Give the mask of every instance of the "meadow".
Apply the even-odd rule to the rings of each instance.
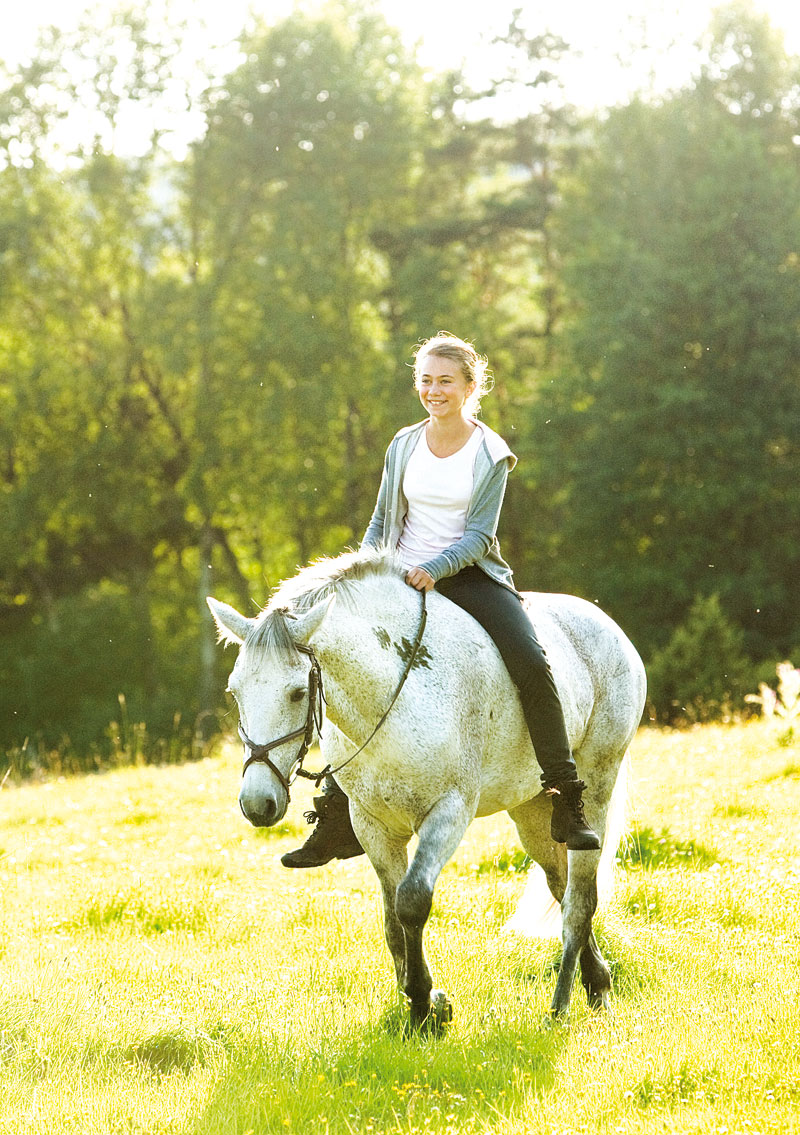
[[[593,1014],[577,987],[568,1025],[552,1024],[546,1016],[558,962],[559,942],[523,939],[502,929],[525,886],[525,864],[507,816],[476,822],[440,879],[426,940],[435,978],[454,1000],[455,1020],[442,1040],[404,1039],[374,875],[363,857],[307,873],[282,869],[278,856],[304,836],[309,791],[302,789],[285,823],[270,831],[254,831],[237,811],[239,750],[231,744],[197,764],[126,769],[15,787],[0,791],[0,1131],[113,1135],[385,1135],[580,1135],[584,1133],[746,1135],[800,1132],[800,748],[792,736],[761,721],[680,732],[642,730],[632,747],[631,836],[622,850],[615,897],[596,919],[598,937],[614,971],[614,1012]]]

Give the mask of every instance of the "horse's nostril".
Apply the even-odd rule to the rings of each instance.
[[[240,795],[239,803],[243,816],[254,826],[261,827],[271,826],[275,821],[277,816],[277,810],[275,802],[270,800],[261,800],[256,803],[250,800],[245,800]]]

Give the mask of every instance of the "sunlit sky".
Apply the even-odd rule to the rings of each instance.
[[[567,100],[584,107],[610,106],[625,99],[632,90],[647,89],[661,91],[684,85],[695,69],[694,46],[706,30],[719,0],[561,0],[548,5],[540,0],[503,0],[458,4],[456,0],[378,0],[387,20],[399,29],[408,45],[417,47],[419,61],[430,70],[441,70],[467,62],[468,74],[478,82],[491,76],[489,40],[506,29],[513,9],[522,8],[524,26],[535,35],[547,30],[562,37],[571,47],[569,68],[563,72]],[[246,24],[250,11],[274,23],[292,10],[294,0],[148,0],[147,12],[162,11],[165,4],[176,14],[188,13],[195,29],[185,42],[185,59],[205,58],[212,47],[231,41]],[[74,25],[88,6],[87,0],[26,0],[20,5],[5,4],[0,20],[0,58],[12,63],[24,57],[33,47],[38,31],[49,23],[64,28]],[[774,26],[784,32],[787,50],[800,55],[800,0],[750,0],[754,8],[767,14]],[[117,7],[111,0],[101,0],[94,8]]]

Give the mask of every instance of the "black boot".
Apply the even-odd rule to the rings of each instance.
[[[568,850],[601,850],[601,842],[598,836],[590,826],[585,817],[582,800],[582,794],[586,786],[582,780],[558,783],[547,790],[552,800],[551,837],[556,843],[566,843]]]
[[[351,826],[348,801],[344,793],[340,791],[314,798],[315,810],[304,813],[308,824],[316,822],[316,826],[302,847],[287,853],[281,857],[281,862],[285,867],[294,868],[316,867],[327,863],[334,858],[344,859],[365,854]]]

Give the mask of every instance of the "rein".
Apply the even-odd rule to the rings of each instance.
[[[327,704],[324,693],[321,666],[312,648],[299,644],[295,644],[297,650],[311,658],[308,680],[308,707],[305,725],[266,744],[257,744],[249,739],[240,722],[238,730],[239,736],[249,753],[243,764],[242,776],[253,763],[264,763],[276,777],[286,793],[288,802],[292,783],[298,776],[314,781],[317,788],[325,777],[336,774],[364,751],[386,721],[410,673],[421,646],[427,619],[426,592],[421,590],[421,612],[415,640],[402,674],[388,707],[364,743],[350,756],[334,769],[328,764],[317,774],[304,770],[302,764],[316,734],[321,734],[322,719],[324,714],[323,705]],[[301,744],[286,777],[268,756],[273,749],[301,737]]]

